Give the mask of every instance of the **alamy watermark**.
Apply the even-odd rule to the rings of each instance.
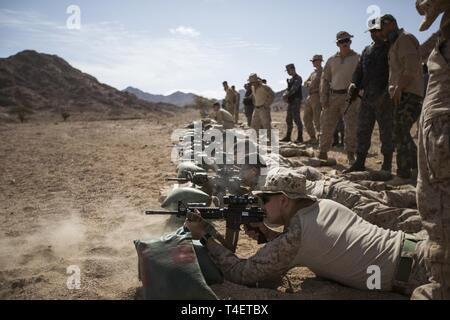
[[[381,290],[381,268],[376,265],[372,265],[367,268],[367,274],[370,275],[366,281],[366,285],[369,290]]]
[[[80,30],[81,28],[81,10],[79,6],[77,5],[71,5],[67,7],[66,12],[66,13],[70,15],[67,19],[66,22],[66,27],[70,30]]]
[[[79,290],[81,287],[81,271],[79,266],[75,265],[70,265],[72,266],[67,267],[66,272],[69,276],[67,278],[66,285],[69,290]]]
[[[378,26],[382,24],[380,22],[381,14],[381,10],[379,6],[375,5],[371,5],[367,8],[366,12],[369,16],[366,22],[369,27],[370,28],[371,28],[378,25]]]

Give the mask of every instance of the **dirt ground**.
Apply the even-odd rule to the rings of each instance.
[[[159,190],[168,185],[164,178],[174,175],[175,166],[170,161],[170,137],[174,129],[198,117],[197,112],[191,111],[172,118],[156,116],[150,119],[103,121],[35,122],[21,124],[0,124],[0,261],[0,299],[138,299],[140,283],[137,277],[137,257],[132,240],[156,238],[176,228],[167,224],[166,218],[143,216],[144,209],[159,209]],[[397,294],[366,292],[351,289],[317,278],[307,268],[296,268],[289,273],[290,289],[285,285],[275,290],[247,288],[229,283],[213,286],[213,290],[223,299],[405,299]],[[69,290],[66,284],[68,278],[67,267],[77,265],[81,272],[81,289]],[[242,234],[237,253],[244,258],[251,255],[258,247]],[[375,135],[368,166],[376,169],[380,166],[378,134]],[[274,113],[275,127],[284,128],[283,113]],[[333,154],[340,162],[346,158],[337,150]]]

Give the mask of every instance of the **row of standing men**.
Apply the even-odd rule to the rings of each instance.
[[[397,149],[397,174],[400,179],[410,179],[418,169],[417,201],[424,228],[429,234],[430,249],[425,258],[431,268],[432,282],[417,289],[413,295],[417,298],[450,299],[450,147],[450,2],[438,0],[417,0],[416,6],[419,13],[426,16],[420,30],[427,30],[443,12],[437,44],[428,59],[429,79],[424,100],[424,77],[419,42],[413,35],[400,28],[392,15],[386,15],[373,21],[369,27],[373,41],[360,55],[351,50],[351,34],[339,31],[336,40],[339,52],[330,58],[322,70],[322,56],[316,55],[312,60],[315,70],[306,82],[310,92],[305,108],[307,130],[311,138],[315,138],[309,119],[313,119],[314,129],[320,132],[319,157],[326,159],[331,146],[330,139],[340,117],[344,116],[345,130],[345,146],[351,165],[349,171],[363,170],[375,122],[379,124],[384,160],[382,169],[391,171],[393,151]],[[275,93],[253,73],[246,88],[252,96],[250,100],[255,108],[251,125],[256,129],[262,126],[271,128],[270,109]],[[299,113],[301,102],[300,93],[295,90],[301,86],[301,77],[296,74],[294,65],[288,65],[287,70],[291,77],[284,98],[289,104],[287,115],[287,135],[283,140],[290,140],[294,120],[299,130],[298,142],[302,140],[301,133],[303,129]],[[411,128],[419,117],[419,151],[411,135]],[[362,90],[362,98],[357,98]]]
[[[310,138],[309,143],[314,144],[319,140],[319,158],[326,160],[332,147],[336,128],[342,118],[344,125],[344,144],[350,166],[348,172],[364,170],[375,122],[377,122],[380,130],[381,152],[385,156],[381,170],[391,171],[393,152],[397,149],[397,176],[400,182],[416,177],[417,173],[417,147],[410,133],[412,127],[419,119],[424,93],[424,81],[422,61],[419,43],[415,36],[398,27],[396,19],[390,14],[369,22],[369,29],[373,41],[360,55],[351,49],[353,35],[343,31],[339,32],[335,38],[339,51],[328,60],[322,69],[323,55],[315,55],[311,60],[315,69],[304,84],[309,93],[304,106],[304,118],[305,128]],[[244,110],[249,125],[256,130],[263,129],[271,130],[271,106],[276,96],[265,80],[261,79],[255,74],[251,74],[245,87]],[[303,97],[303,80],[297,73],[294,64],[288,64],[285,69],[291,78],[287,80],[287,89],[282,98],[288,105],[286,121],[287,125],[287,134],[281,141],[290,142],[295,122],[298,134],[295,143],[303,143],[303,125],[300,115]],[[238,120],[240,94],[224,82],[226,96],[222,106],[233,115],[236,124]]]

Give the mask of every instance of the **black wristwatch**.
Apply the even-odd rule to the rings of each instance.
[[[204,233],[206,234],[200,239],[200,243],[205,247],[207,246],[207,243],[210,238],[212,238],[212,235],[208,233]]]

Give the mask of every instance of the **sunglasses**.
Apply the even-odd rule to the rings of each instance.
[[[352,40],[348,39],[341,39],[343,40],[339,40],[338,43],[339,44],[345,44],[350,42]]]

